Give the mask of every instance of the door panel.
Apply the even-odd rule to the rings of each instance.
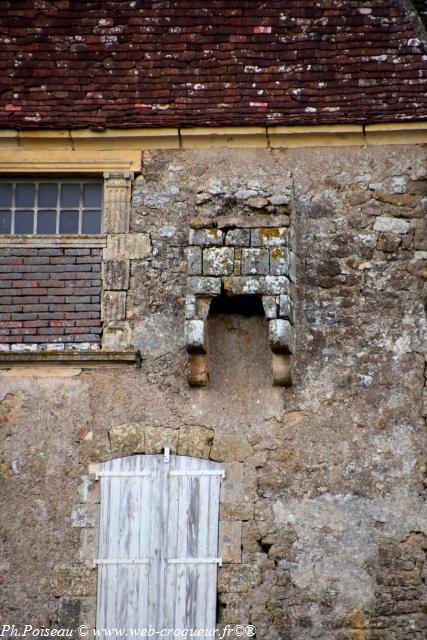
[[[97,628],[148,629],[150,625],[158,631],[164,628],[179,629],[215,628],[216,620],[216,598],[219,503],[220,483],[222,472],[219,464],[210,461],[182,456],[171,456],[167,463],[162,455],[140,455],[110,461],[102,465],[99,474],[101,481],[101,508],[98,565],[98,591]]]

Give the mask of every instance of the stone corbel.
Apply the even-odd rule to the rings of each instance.
[[[205,297],[197,297],[193,295],[189,295],[186,299],[186,348],[189,355],[189,368],[188,379],[190,386],[202,387],[207,386],[209,377],[208,358],[208,345],[206,320],[209,312],[211,298]]]
[[[293,306],[289,295],[281,295],[279,296],[263,296],[262,300],[265,314],[269,324],[269,341],[272,352],[272,377],[274,386],[292,386],[292,354],[294,350],[293,313]]]

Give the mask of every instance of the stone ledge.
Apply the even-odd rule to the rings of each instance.
[[[63,247],[70,248],[74,247],[79,248],[89,247],[87,248],[102,248],[106,247],[107,241],[105,235],[31,235],[0,235],[0,248],[61,248]]]
[[[34,364],[39,365],[55,363],[55,364],[68,365],[83,367],[104,366],[126,365],[130,364],[139,367],[141,363],[141,356],[139,351],[135,349],[121,350],[83,350],[71,349],[73,350],[51,351],[33,351],[11,352],[10,351],[0,352],[0,368],[9,368],[10,366]]]

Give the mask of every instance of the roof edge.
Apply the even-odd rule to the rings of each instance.
[[[420,40],[423,44],[425,52],[427,53],[427,31],[421,18],[416,8],[411,0],[398,0],[399,3],[404,11],[407,13],[410,18],[416,35]]]

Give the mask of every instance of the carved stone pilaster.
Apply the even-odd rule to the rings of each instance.
[[[131,182],[134,175],[130,173],[114,172],[106,172],[104,175],[104,229],[105,233],[127,233],[129,230],[131,203]]]

